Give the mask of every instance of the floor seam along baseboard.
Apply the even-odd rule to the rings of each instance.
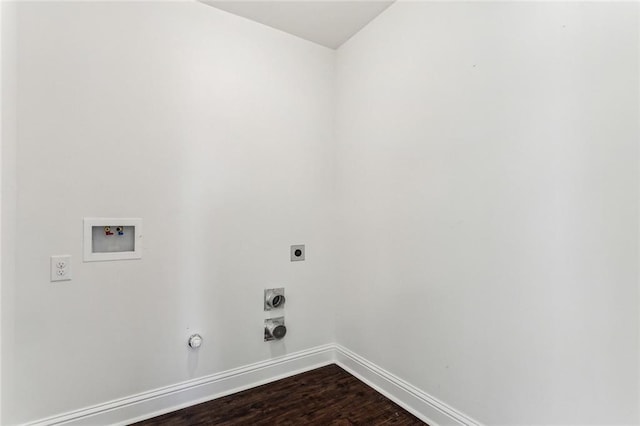
[[[432,396],[348,349],[336,343],[335,347],[337,364],[350,373],[431,426],[459,425],[470,426],[481,426],[481,423],[467,415]]]
[[[481,424],[468,416],[444,403],[344,347],[338,344],[328,344],[259,362],[144,392],[103,403],[26,423],[22,426],[42,426],[65,425],[69,426],[112,425],[124,425],[150,418],[193,405],[212,400],[323,366],[335,363],[350,373],[425,422],[432,426],[461,425],[477,426]]]

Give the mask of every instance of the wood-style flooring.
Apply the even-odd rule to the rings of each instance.
[[[388,425],[424,425],[426,424],[336,365],[324,367],[211,401],[193,406],[137,423],[136,426],[250,425]]]

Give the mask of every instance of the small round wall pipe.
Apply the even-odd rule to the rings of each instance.
[[[265,325],[265,341],[272,340],[277,340],[281,339],[286,336],[287,329],[285,325],[279,322],[270,322]]]

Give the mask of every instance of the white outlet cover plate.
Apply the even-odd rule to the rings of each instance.
[[[50,269],[50,278],[51,282],[68,281],[72,279],[71,270],[71,255],[58,255],[56,256],[51,256]]]

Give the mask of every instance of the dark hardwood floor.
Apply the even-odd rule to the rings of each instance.
[[[331,365],[231,395],[137,423],[136,426],[243,425],[424,425],[426,424],[354,377],[336,365]]]

